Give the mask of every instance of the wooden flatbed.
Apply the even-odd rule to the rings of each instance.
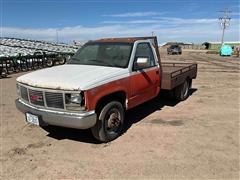
[[[186,79],[192,80],[190,79],[195,79],[197,75],[197,64],[193,63],[163,63],[162,61],[161,65],[162,69],[162,79],[161,88],[167,90],[171,90],[183,83]]]

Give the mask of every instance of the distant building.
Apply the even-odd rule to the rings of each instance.
[[[203,49],[202,45],[200,44],[196,44],[189,42],[166,42],[161,44],[160,43],[160,47],[165,48],[167,48],[171,46],[172,45],[178,45],[182,47],[184,49]]]

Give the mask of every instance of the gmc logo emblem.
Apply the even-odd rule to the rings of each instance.
[[[34,95],[30,95],[30,99],[32,102],[39,101],[37,102],[42,101],[43,101],[43,97],[42,96]]]

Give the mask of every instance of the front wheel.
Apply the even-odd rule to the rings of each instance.
[[[108,142],[116,138],[120,135],[123,128],[124,120],[124,110],[123,106],[120,102],[116,101],[113,101],[108,103],[103,107],[98,115],[98,119],[94,127],[91,128],[92,133],[94,137],[98,140],[102,142]]]
[[[191,85],[191,81],[189,81],[188,79],[184,81],[184,83],[178,86],[174,89],[174,95],[176,99],[182,101],[188,98],[189,94],[189,90]]]

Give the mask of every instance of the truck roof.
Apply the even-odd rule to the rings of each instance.
[[[138,40],[145,40],[157,38],[154,36],[150,36],[152,37],[132,37],[116,38],[105,38],[92,41],[88,41],[91,43],[98,42],[107,42],[122,43],[133,43]]]

